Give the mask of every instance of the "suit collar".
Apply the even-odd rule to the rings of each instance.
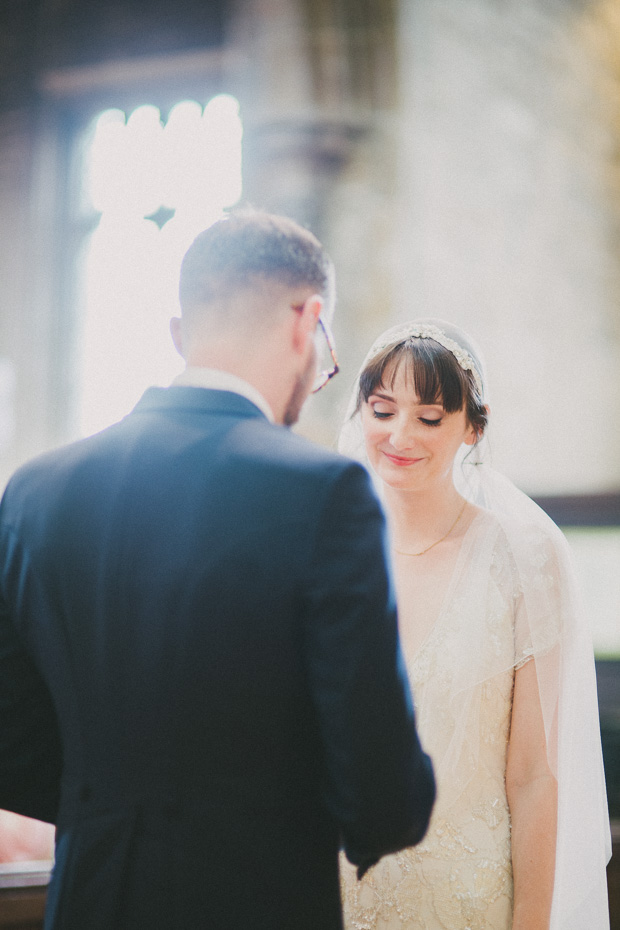
[[[266,415],[251,400],[232,391],[177,385],[166,387],[149,387],[134,409],[134,413],[152,412],[159,410],[171,410],[197,412],[267,419]]]
[[[187,366],[183,372],[173,380],[172,386],[188,386],[222,390],[236,393],[252,401],[265,415],[272,422],[276,421],[272,410],[266,399],[256,387],[240,377],[227,371],[200,366]]]

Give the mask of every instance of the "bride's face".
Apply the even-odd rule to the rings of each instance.
[[[464,409],[448,414],[440,403],[422,404],[416,394],[412,378],[405,365],[401,364],[397,369],[393,384],[390,376],[383,376],[388,386],[379,385],[362,406],[361,415],[368,458],[373,470],[391,488],[407,490],[430,489],[451,481],[453,462],[462,443],[472,445],[476,439],[475,429],[469,424]]]

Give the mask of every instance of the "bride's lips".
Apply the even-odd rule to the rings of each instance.
[[[383,452],[387,459],[396,465],[402,467],[412,465],[422,460],[419,458],[410,458],[398,456],[393,455],[386,452]]]

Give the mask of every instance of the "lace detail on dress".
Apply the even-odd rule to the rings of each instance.
[[[520,561],[526,572],[526,583],[519,576],[513,555],[507,545],[498,545],[494,547],[491,565],[491,575],[500,590],[511,593],[514,610],[515,668],[519,669],[534,656],[541,656],[549,652],[560,639],[561,631],[560,611],[562,596],[559,586],[559,573],[555,548],[551,540],[537,526],[533,525],[524,532],[521,544],[522,549]],[[539,611],[536,616],[537,627],[533,630],[525,618],[532,615],[526,608],[527,598],[533,595],[547,608]]]
[[[418,846],[384,858],[358,882],[353,867],[342,857],[342,886],[345,927],[349,930],[505,930],[511,926],[512,902],[512,875],[510,849],[510,822],[505,790],[504,772],[512,702],[513,672],[509,669],[506,673],[482,684],[479,690],[479,708],[474,715],[479,731],[478,771],[456,804],[445,810],[440,779],[438,799],[427,836]],[[423,710],[428,684],[440,682],[439,692],[450,694],[450,669],[438,657],[451,653],[456,644],[453,624],[444,624],[441,632],[429,639],[409,668],[418,705]],[[452,712],[448,699],[433,709],[433,732],[424,732],[424,722],[420,726],[422,742],[430,753],[450,728]],[[494,613],[489,619],[490,627],[503,632],[512,641],[511,624]],[[455,620],[458,615],[458,601],[451,612]]]
[[[514,617],[516,597],[512,568],[508,555],[499,544],[493,554],[491,580],[485,593],[484,619],[473,653],[480,668],[502,668],[501,672],[481,681],[466,694],[460,692],[461,667],[471,654],[471,632],[463,621],[471,593],[467,585],[455,589],[443,614],[416,656],[404,655],[415,697],[421,740],[436,764],[438,796],[428,832],[422,844],[382,859],[359,883],[354,870],[342,855],[341,881],[345,930],[508,930],[512,923],[512,875],[509,812],[505,788],[505,772],[514,680]],[[466,732],[460,732],[464,702],[466,706]]]

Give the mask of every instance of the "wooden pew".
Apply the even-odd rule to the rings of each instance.
[[[50,877],[51,861],[29,862],[0,865],[0,930],[42,930],[47,886]]]

